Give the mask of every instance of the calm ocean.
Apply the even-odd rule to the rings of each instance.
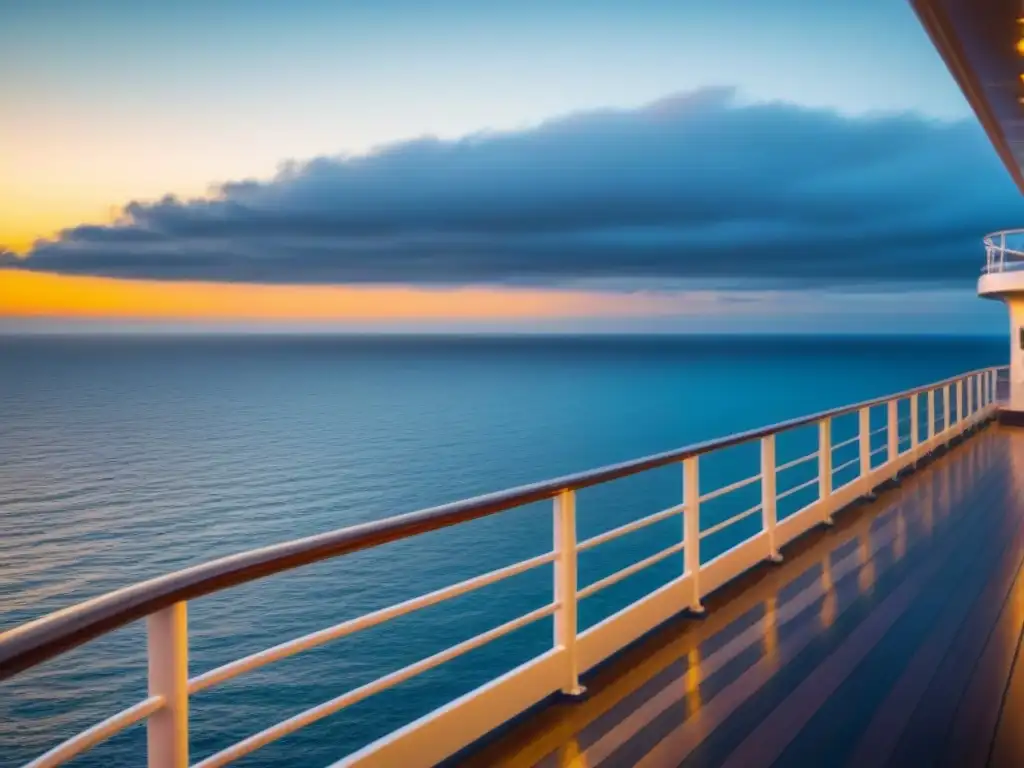
[[[213,557],[659,451],[917,385],[977,367],[1006,363],[1006,340],[949,338],[687,338],[107,337],[76,338],[0,337],[0,630],[99,593]],[[400,600],[551,549],[551,506],[544,503],[275,577],[190,603],[192,673]],[[550,570],[540,569],[241,677],[193,698],[193,760],[317,703],[549,602]],[[135,624],[0,686],[0,766],[17,766],[83,728],[145,697],[144,627]],[[551,621],[540,622],[271,745],[240,764],[248,766],[324,765],[531,657],[551,644]],[[584,537],[680,502],[680,468],[671,467],[578,494],[579,536]],[[582,554],[581,586],[666,546],[666,537],[680,537],[676,519]],[[680,571],[682,561],[672,558],[583,602],[580,622],[587,627]],[[139,726],[100,746],[76,766],[138,766],[146,734]],[[756,472],[756,446],[744,446],[701,463],[705,489]],[[779,462],[803,453],[815,436],[799,433],[779,442]],[[748,531],[729,531],[711,541],[707,557]],[[853,422],[836,423],[836,442],[853,432]],[[751,504],[740,493],[733,512]]]

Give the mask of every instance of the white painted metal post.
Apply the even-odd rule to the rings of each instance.
[[[918,394],[916,393],[911,396],[910,401],[911,414],[910,418],[911,442],[911,450],[916,461],[917,455],[917,450],[919,442],[919,408],[920,406]]]
[[[956,383],[956,392],[957,416],[956,424],[958,424],[964,420],[964,393],[963,380],[959,379]]]
[[[865,477],[871,472],[870,417],[870,409],[866,407],[859,410],[859,430],[858,434],[859,438],[860,474],[861,477]]]
[[[898,401],[894,399],[887,402],[887,462],[894,462],[898,456],[899,440],[898,405]]]
[[[773,562],[781,562],[782,557],[778,549],[776,538],[777,508],[775,441],[775,435],[767,435],[761,439],[761,463],[762,509],[763,527],[767,536],[769,547],[769,559]]]
[[[980,414],[984,406],[984,382],[983,384],[984,374],[978,374],[974,376],[975,382],[975,411]]]
[[[561,688],[563,693],[576,697],[584,692],[578,681],[578,662],[576,649],[577,631],[577,551],[575,515],[575,493],[571,490],[563,490],[554,498],[554,550],[557,554],[554,570],[554,597],[558,606],[554,615],[554,638],[555,646],[562,649],[565,655],[564,676]]]
[[[927,432],[929,442],[935,437],[935,391],[930,389],[927,394],[927,411],[928,427]]]
[[[832,520],[831,507],[832,479],[832,451],[831,428],[831,418],[827,417],[820,420],[818,424],[819,438],[818,454],[819,462],[819,499],[822,506],[822,519],[827,524],[831,524]]]
[[[689,609],[695,613],[703,613],[704,609],[701,602],[700,581],[700,523],[699,516],[700,500],[698,455],[683,460],[684,517],[684,555],[685,573],[689,576],[692,589],[692,597]]]
[[[998,369],[993,369],[991,372],[991,401],[996,402],[998,395],[998,380],[999,378]]]
[[[150,696],[160,696],[163,700],[163,707],[148,718],[147,731],[148,768],[187,768],[189,761],[188,631],[187,622],[187,603],[179,602],[148,617],[147,623],[148,641],[148,687]]]
[[[965,412],[968,420],[972,420],[975,412],[974,393],[975,395],[975,381],[973,376],[965,377],[965,401],[966,399]]]
[[[943,388],[943,432],[947,432],[951,427],[950,419],[951,417],[951,411],[950,400],[951,390],[950,385],[946,384]]]

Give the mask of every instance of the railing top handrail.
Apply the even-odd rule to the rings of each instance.
[[[986,234],[983,238],[983,243],[986,248],[997,253],[1007,254],[1024,258],[1024,228],[1016,228],[997,231]],[[1007,246],[1006,237],[1017,237],[1018,248]]]
[[[549,499],[566,490],[577,490],[636,474],[716,450],[740,444],[819,421],[932,390],[984,371],[1001,370],[1007,366],[990,366],[903,391],[648,456],[404,514],[226,556],[112,591],[47,615],[0,634],[0,680],[6,679],[111,631],[179,602],[202,596],[294,568],[483,517],[534,502]]]
[[[986,243],[992,242],[994,245],[994,239],[1002,236],[1019,235],[1024,235],[1024,228],[1009,228],[1007,229],[999,230],[988,233],[983,238]]]

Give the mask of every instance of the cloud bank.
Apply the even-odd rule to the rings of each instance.
[[[970,285],[979,270],[982,233],[1024,222],[1024,205],[981,131],[973,122],[943,123],[908,114],[853,117],[786,104],[740,104],[730,89],[711,89],[673,97],[639,109],[580,113],[516,132],[485,133],[454,141],[425,138],[386,146],[364,157],[325,157],[286,165],[272,180],[226,183],[209,199],[130,203],[115,224],[78,226],[37,244],[17,268],[78,274],[157,279],[283,283],[388,283],[635,287],[791,288],[800,286],[885,287]]]

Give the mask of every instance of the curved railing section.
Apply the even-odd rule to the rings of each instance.
[[[147,722],[149,767],[184,768],[189,765],[189,697],[260,667],[550,563],[554,565],[551,598],[544,606],[273,725],[195,764],[203,768],[225,765],[299,729],[547,616],[554,616],[553,645],[541,655],[346,758],[341,765],[423,766],[445,759],[553,693],[580,694],[580,676],[684,609],[701,614],[703,597],[764,560],[781,560],[780,548],[813,527],[831,522],[833,513],[993,414],[1005,368],[987,368],[910,390],[639,459],[230,556],[121,589],[33,621],[0,635],[0,679],[9,678],[131,622],[147,620],[149,690],[146,699],[60,744],[30,764],[36,768],[59,765],[134,724]],[[295,639],[192,676],[188,667],[188,601],[291,569],[502,512],[541,500],[553,500],[552,547],[548,552]],[[577,539],[575,497],[578,490],[673,464],[681,466],[684,491],[680,503],[582,541]],[[575,575],[578,554],[670,518],[680,519],[680,538],[657,553],[580,589]],[[682,555],[679,576],[584,632],[577,629],[577,603],[658,562]],[[728,447],[760,442],[760,467],[754,475],[715,489],[702,489],[699,458]],[[700,505],[752,485],[760,488],[760,503],[721,521],[702,525]],[[760,530],[714,558],[702,561],[701,541],[752,516],[760,516]],[[813,424],[817,429],[817,450],[782,462],[776,458],[776,435]],[[782,520],[776,515],[778,502],[808,488],[817,488],[814,500]],[[831,438],[834,418],[857,413],[856,434],[840,442]],[[818,468],[812,480],[793,482],[789,469],[808,464]],[[885,423],[872,430],[872,414],[883,410]],[[855,470],[853,478],[839,486],[836,475]]]
[[[982,269],[982,274],[988,274],[1024,270],[1024,229],[1009,229],[986,235],[983,240],[986,251],[986,265]]]

